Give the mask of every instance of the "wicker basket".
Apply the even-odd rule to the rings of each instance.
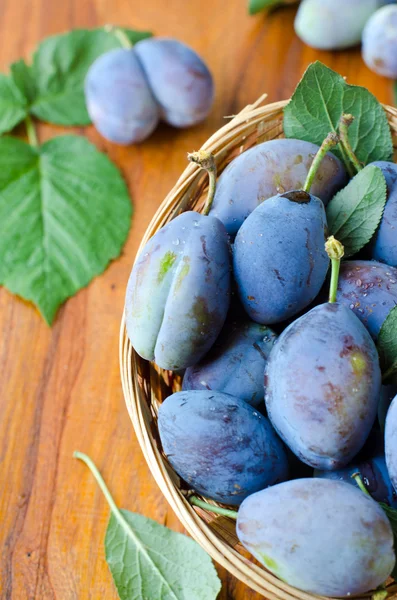
[[[142,359],[134,352],[127,336],[123,316],[120,334],[120,359],[122,383],[126,404],[138,439],[147,462],[156,481],[165,497],[190,535],[207,551],[209,555],[237,578],[270,600],[310,600],[316,596],[298,590],[284,583],[253,560],[240,544],[235,533],[235,522],[225,517],[220,517],[190,505],[186,500],[184,484],[171,468],[162,452],[157,430],[157,413],[159,404],[170,394],[180,389],[180,378],[170,372],[161,370],[157,366]],[[283,109],[288,101],[284,101],[262,106],[266,96],[262,96],[255,104],[248,106],[210,138],[202,148],[214,153],[219,173],[238,155],[258,143],[283,136]],[[189,164],[154,216],[145,234],[138,252],[139,253],[147,240],[165,224],[184,210],[201,210],[207,186],[207,174],[196,165]],[[397,149],[397,109],[385,106],[393,137],[394,148]],[[391,584],[390,593],[397,593],[397,585]]]

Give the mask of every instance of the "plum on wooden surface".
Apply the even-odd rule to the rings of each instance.
[[[287,327],[277,340],[267,363],[265,381],[266,391],[265,398],[269,418],[280,436],[300,459],[315,468],[331,470],[343,467],[356,455],[366,441],[376,416],[381,383],[381,376],[377,351],[373,341],[366,329],[349,308],[337,303],[327,303],[316,307]]]
[[[340,271],[337,298],[338,302],[350,308],[363,323],[376,341],[381,327],[392,308],[397,305],[397,269],[375,261],[354,260],[342,262]]]
[[[183,390],[214,390],[234,395],[255,407],[263,401],[264,397],[263,382],[265,365],[277,335],[266,326],[245,320],[232,322],[227,321],[218,339],[207,355],[200,362],[186,370],[183,381]]]
[[[287,478],[288,474],[287,458],[282,444],[267,419],[242,400],[231,395],[213,391],[190,390],[176,393],[166,399],[159,409],[159,432],[164,452],[176,472],[197,492],[209,498],[228,504],[237,505],[250,494]]]
[[[367,21],[376,10],[386,2],[382,0],[303,0],[300,5],[295,20],[295,30],[300,39],[313,48],[324,50],[333,50],[347,48],[360,43],[363,30]]]
[[[384,583],[392,571],[395,561],[392,530],[389,521],[381,507],[362,491],[344,482],[313,478],[285,482],[249,496],[242,504],[238,512],[237,525],[237,534],[242,544],[268,569],[284,581],[297,588],[311,593],[335,597],[364,593]]]
[[[379,74],[393,79],[397,78],[397,5],[385,6],[374,13],[369,20],[364,28],[362,42],[362,55],[365,62],[369,68]]]
[[[214,89],[212,77],[208,68],[199,55],[186,45],[177,40],[166,38],[151,38],[137,43],[135,47],[136,53],[143,68],[152,91],[160,108],[161,118],[171,125],[182,128],[197,124],[206,118],[209,112],[213,101]]]
[[[174,370],[188,367],[196,363],[205,355],[217,338],[226,318],[230,300],[230,246],[225,228],[218,219],[190,211],[181,214],[158,231],[146,244],[133,267],[127,287],[125,310],[127,331],[133,347],[139,355],[148,360],[154,360],[161,368]]]
[[[159,120],[159,108],[149,87],[143,70],[134,49],[119,48],[110,51],[97,58],[88,71],[85,81],[85,95],[88,113],[98,131],[107,139],[116,143],[126,145],[143,140],[150,135],[157,125]]]
[[[229,234],[234,235],[252,211],[265,200],[274,196],[279,193],[302,188],[315,155],[319,149],[317,145],[304,141],[292,139],[277,139],[262,143],[246,151],[232,161],[226,168],[218,179],[217,188],[210,214],[220,219],[224,224]],[[320,198],[326,204],[347,182],[347,176],[341,161],[329,152],[322,161],[311,188],[312,194]]]
[[[324,248],[327,226],[324,206],[321,200],[304,191],[293,191],[269,199],[256,208],[245,221],[235,239],[233,256],[234,272],[240,300],[250,318],[259,323],[268,324],[278,323],[293,316],[310,304],[319,292],[326,276],[329,260]]]

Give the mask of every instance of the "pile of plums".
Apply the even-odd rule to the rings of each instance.
[[[195,493],[227,505],[238,506],[237,533],[242,543],[266,568],[293,586],[312,593],[337,597],[364,593],[383,584],[394,568],[393,531],[379,500],[397,508],[397,398],[389,409],[396,387],[383,385],[375,341],[383,322],[397,302],[397,164],[378,162],[387,182],[388,199],[382,220],[364,258],[340,263],[344,247],[327,232],[326,204],[349,180],[343,164],[330,151],[340,139],[331,133],[320,148],[309,142],[292,139],[278,139],[259,144],[236,157],[217,179],[213,156],[201,151],[189,157],[209,172],[209,196],[202,212],[185,211],[151,237],[138,257],[128,283],[125,312],[128,335],[137,354],[164,369],[184,372],[182,391],[170,395],[159,408],[158,425],[163,450],[173,468]],[[324,288],[331,267],[329,302],[324,302]]]
[[[393,79],[397,79],[397,8],[395,0],[302,0],[295,21],[295,30],[298,36],[311,47],[324,50],[331,50],[344,49],[359,44],[362,40],[362,55],[367,66],[377,73]]]
[[[191,48],[176,40],[165,38],[150,38],[138,42],[134,47],[114,49],[100,56],[92,65],[87,74],[85,84],[85,94],[87,109],[96,129],[107,139],[116,143],[126,145],[144,140],[153,132],[160,120],[179,128],[189,127],[202,121],[208,115],[213,99],[213,82],[210,72],[203,61]]]

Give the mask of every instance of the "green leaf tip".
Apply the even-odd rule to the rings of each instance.
[[[381,327],[378,338],[377,344],[384,383],[397,383],[397,307],[394,307],[389,313]]]

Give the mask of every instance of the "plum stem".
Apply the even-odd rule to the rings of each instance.
[[[329,303],[336,303],[339,274],[340,268],[340,262],[344,254],[344,248],[342,244],[331,235],[327,240],[325,244],[325,248],[328,255],[331,261],[331,276],[329,296]]]
[[[340,119],[338,127],[340,138],[341,143],[354,167],[356,172],[358,172],[363,168],[356,156],[350,143],[348,136],[348,129],[354,120],[354,116],[350,114],[343,113]]]
[[[104,30],[109,33],[113,33],[117,38],[120,42],[123,48],[129,49],[133,47],[133,45],[128,37],[125,32],[121,29],[112,25],[105,25]]]
[[[371,497],[370,493],[369,493],[364,484],[361,477],[361,474],[358,472],[351,474],[351,478],[353,478],[356,482],[361,491],[367,495]]]
[[[216,182],[217,170],[215,160],[213,154],[205,150],[201,150],[197,152],[188,153],[188,160],[198,165],[203,169],[207,171],[209,178],[209,185],[207,197],[202,213],[207,216],[210,211],[215,194],[216,186]]]
[[[27,115],[25,119],[25,125],[26,127],[29,144],[33,147],[37,148],[39,146],[36,132],[33,121],[30,115]]]
[[[303,187],[304,191],[309,193],[312,185],[317,173],[319,167],[322,161],[329,150],[335,146],[340,142],[340,138],[338,134],[332,132],[327,135],[313,159],[311,166],[307,175],[305,183]]]
[[[237,512],[229,509],[227,509],[210,504],[200,499],[196,496],[192,496],[188,498],[189,503],[193,505],[204,509],[211,512],[227,517],[229,517],[235,520],[237,519]]]

